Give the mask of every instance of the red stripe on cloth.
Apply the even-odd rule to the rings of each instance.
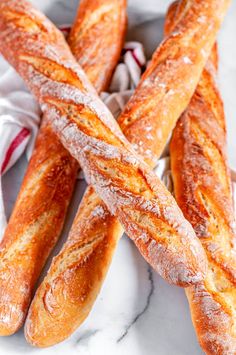
[[[12,155],[14,152],[18,147],[30,133],[30,131],[26,128],[22,128],[22,129],[17,135],[11,143],[6,153],[5,158],[2,165],[1,169],[1,173],[2,175],[7,166],[10,160]]]
[[[71,29],[71,27],[69,26],[61,26],[59,27],[60,31],[61,31],[65,34],[63,35],[68,35]]]
[[[123,53],[124,54],[128,52],[131,52],[131,54],[134,59],[136,63],[140,68],[141,69],[143,69],[144,66],[140,61],[134,51],[136,49],[130,48],[124,48]]]
[[[137,56],[134,51],[132,51],[132,55],[139,67],[142,69],[143,67],[142,63],[140,62]]]

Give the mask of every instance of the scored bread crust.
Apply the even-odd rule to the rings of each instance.
[[[62,341],[72,334],[76,329],[87,317],[95,301],[107,272],[118,241],[124,231],[116,218],[110,214],[106,206],[90,186],[86,191],[74,221],[67,241],[58,255],[53,258],[50,268],[42,283],[38,288],[32,302],[26,319],[25,328],[25,333],[26,339],[30,344],[40,347],[48,347]]]
[[[1,52],[4,56],[15,68],[23,78],[40,103],[42,110],[50,121],[53,128],[60,138],[63,144],[78,161],[83,169],[87,182],[92,185],[108,207],[111,213],[117,216],[127,233],[134,241],[142,254],[161,276],[170,282],[184,286],[195,283],[203,278],[206,268],[205,256],[201,244],[196,237],[191,225],[185,220],[182,213],[173,197],[147,165],[142,162],[122,133],[118,125],[105,105],[99,98],[81,68],[76,62],[69,49],[60,31],[42,14],[25,1],[7,0],[0,4],[0,44]],[[210,12],[213,19],[210,33],[216,33],[223,18],[218,12],[226,11],[228,1],[220,1],[221,7],[209,4]],[[143,84],[144,92],[148,88]],[[196,7],[191,12],[194,16]],[[141,87],[137,93],[143,92]],[[210,45],[207,41],[206,49]],[[204,6],[202,12],[206,12]]]
[[[107,89],[111,79],[115,66],[119,61],[125,34],[127,18],[126,9],[126,0],[82,0],[80,2],[78,16],[71,30],[67,41],[72,52],[77,60],[96,89],[98,93]]]
[[[205,281],[186,289],[186,293],[189,303],[193,322],[199,342],[206,354],[231,355],[236,354],[236,293],[235,220],[230,178],[226,153],[226,128],[223,104],[216,84],[217,64],[217,50],[215,46],[203,72],[198,86],[192,99],[187,109],[178,122],[174,131],[170,146],[171,164],[176,199],[185,216],[193,226],[197,235],[200,239],[205,250],[208,260],[208,271]],[[166,23],[166,33],[170,32],[174,22],[181,12],[177,2],[169,10]]]
[[[68,240],[64,245],[62,250],[53,260],[47,275],[38,289],[31,305],[26,323],[25,332],[27,340],[31,343],[38,346],[50,346],[67,338],[84,320],[90,311],[99,291],[109,266],[119,236],[117,229],[119,225],[112,215],[109,215],[108,211],[103,202],[98,198],[93,188],[89,187],[74,221]],[[148,126],[140,122],[147,111],[140,101],[139,115],[134,125],[129,125],[129,121],[123,117],[127,117],[127,112],[118,119],[129,141],[135,144],[137,136],[140,142],[136,148],[140,154],[146,153],[146,160],[151,167],[155,166],[156,160],[162,151],[166,142],[162,130],[166,131],[165,122],[165,111],[160,109],[159,122],[159,129],[156,131],[158,107],[148,113]],[[154,86],[149,94],[152,105],[158,97]],[[161,102],[167,107],[169,103],[168,97],[163,97]],[[149,139],[145,136],[150,133],[155,144],[149,144]],[[143,97],[140,87],[134,94]],[[156,58],[150,63],[150,68],[156,64]],[[135,111],[136,100],[132,99]],[[169,90],[173,88],[173,80]],[[155,74],[158,80],[158,70]],[[128,111],[132,112],[130,104]],[[152,80],[156,79],[153,74]],[[178,77],[182,76],[178,72]],[[183,7],[187,5],[182,3]]]
[[[0,246],[0,335],[9,335],[17,331],[23,322],[31,299],[34,286],[48,256],[55,245],[61,232],[75,183],[79,164],[64,147],[53,131],[45,116],[36,141],[35,148],[24,178],[14,209]],[[107,88],[109,80],[118,61],[122,48],[126,26],[126,0],[101,0],[97,1],[83,0],[80,5],[69,39],[75,57],[82,65],[86,64],[86,70],[89,78],[99,92]],[[93,52],[93,47],[99,47],[101,52],[105,52],[107,56],[106,61],[100,56]],[[78,40],[87,44],[82,52],[78,45]],[[19,25],[25,19],[18,17]],[[94,61],[96,61],[96,70],[94,70]],[[28,21],[29,28],[33,24]],[[114,41],[112,47],[110,41]]]

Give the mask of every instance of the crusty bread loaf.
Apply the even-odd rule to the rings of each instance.
[[[120,57],[126,28],[126,0],[81,0],[78,14],[68,39],[68,43],[75,57],[98,92],[106,90],[109,84],[114,68]]]
[[[110,212],[117,216],[127,233],[134,241],[145,258],[162,276],[170,282],[184,286],[195,283],[202,279],[206,268],[205,257],[203,250],[191,226],[184,218],[174,199],[161,182],[150,169],[134,152],[131,145],[125,138],[116,122],[109,111],[97,95],[81,68],[74,59],[60,31],[42,14],[36,10],[26,1],[7,0],[0,4],[0,44],[1,52],[8,61],[13,65],[24,79],[31,90],[39,100],[42,110],[50,121],[53,128],[60,138],[63,144],[78,161],[83,169],[87,182],[93,186],[109,208]],[[221,0],[219,5],[214,2],[209,2],[209,11],[213,19],[210,33],[216,33],[223,16],[218,12],[226,12],[228,1]],[[146,92],[145,79],[139,90]],[[208,49],[209,43],[204,40],[202,44]],[[205,54],[200,56],[202,64]],[[207,14],[203,5],[202,13]],[[192,11],[192,17],[196,12]]]
[[[236,353],[236,288],[235,221],[229,172],[226,154],[226,131],[223,104],[215,80],[217,65],[217,50],[215,46],[209,60],[203,72],[198,86],[189,106],[178,122],[174,131],[170,149],[171,157],[171,165],[174,181],[175,195],[178,203],[182,209],[186,218],[191,222],[207,254],[209,267],[205,281],[186,289],[193,321],[199,341],[205,353],[211,355],[232,355]],[[166,31],[169,32],[174,21],[174,14],[178,15],[181,11],[176,3],[170,8],[166,25]]]
[[[36,281],[48,256],[55,244],[60,234],[74,186],[78,169],[78,163],[63,146],[44,116],[33,154],[28,167],[11,217],[0,247],[0,335],[9,335],[18,330],[24,320],[32,296],[32,292]],[[118,61],[122,47],[126,23],[126,0],[102,0],[98,1],[82,0],[80,7],[69,37],[69,41],[76,59],[84,65],[89,78],[99,92],[107,87],[112,73]],[[33,26],[32,22],[21,16],[16,21],[27,26]],[[92,51],[97,47],[107,55],[106,60]],[[83,52],[78,45],[80,41],[84,46]],[[113,46],[109,45],[113,40]]]
[[[100,289],[106,273],[119,236],[116,219],[109,214],[103,202],[97,198],[95,191],[89,187],[74,221],[69,237],[62,250],[53,261],[47,275],[38,290],[31,305],[26,324],[25,333],[28,341],[38,346],[49,346],[61,341],[70,335],[82,322],[90,311]],[[130,113],[136,112],[136,95],[139,99],[139,111],[135,124],[130,125],[130,121],[123,118],[127,116],[127,109],[125,116],[121,115],[119,120],[128,140],[135,144],[138,136],[139,143],[136,148],[140,154],[146,153],[146,161],[153,167],[166,142],[165,138],[162,134],[162,130],[166,130],[166,118],[165,114],[171,110],[168,106],[173,100],[167,95],[162,98],[161,105],[165,103],[166,111],[159,108],[159,127],[157,131],[157,116],[158,106],[148,112],[148,126],[140,122],[147,111],[145,106],[141,106],[142,89],[142,83],[134,95],[133,102],[134,108],[129,104]],[[158,97],[155,88],[151,86],[152,92],[147,90],[149,97],[149,103],[152,105]],[[157,62],[155,56],[149,67],[153,68]],[[173,79],[169,91],[177,88]],[[166,75],[164,71],[160,74],[157,69],[156,75]],[[153,144],[148,143],[151,136],[153,140]],[[148,138],[143,132],[150,134]],[[154,81],[155,77],[151,75],[152,81]],[[172,118],[176,111],[172,111]],[[184,2],[180,6],[185,7]],[[188,91],[188,86],[184,89]]]
[[[53,345],[67,338],[85,319],[90,311],[99,292],[109,266],[118,241],[123,232],[122,228],[117,219],[109,213],[105,205],[94,191],[92,187],[89,187],[85,194],[75,219],[67,241],[58,255],[53,260],[49,270],[43,281],[37,290],[32,302],[26,319],[25,328],[25,335],[28,342],[39,347],[45,347]]]

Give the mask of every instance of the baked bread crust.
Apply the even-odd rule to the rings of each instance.
[[[208,62],[202,74],[199,84],[187,109],[178,122],[173,134],[170,147],[171,161],[171,166],[174,182],[174,188],[177,201],[185,216],[193,226],[197,235],[200,239],[205,250],[208,260],[208,272],[205,281],[186,289],[193,322],[200,344],[206,354],[231,355],[236,354],[236,292],[235,223],[234,210],[232,200],[231,184],[226,153],[226,128],[223,104],[216,84],[217,64],[217,49],[215,45]],[[170,30],[176,17],[181,11],[176,3],[169,10],[166,26],[167,34]]]
[[[82,323],[90,311],[99,291],[110,263],[111,258],[116,246],[119,236],[117,220],[109,214],[103,202],[97,198],[95,191],[89,187],[74,221],[69,237],[62,250],[53,260],[47,275],[39,288],[31,305],[26,325],[25,332],[28,341],[38,346],[49,346],[65,339]],[[162,124],[165,120],[164,111],[160,111],[159,131],[156,130],[156,121],[157,109],[148,111],[148,127],[143,123],[139,123],[139,118],[131,126],[126,118],[128,110],[119,120],[128,140],[135,144],[138,136],[139,143],[136,149],[141,155],[146,151],[146,160],[153,168],[166,142],[158,132],[162,132]],[[142,133],[146,131],[151,134],[155,143],[161,138],[157,148],[154,144],[149,144],[149,139]],[[140,104],[139,109],[140,121],[145,115],[145,108]],[[142,96],[139,88],[134,96],[138,94],[140,103]],[[167,97],[161,100],[167,107],[168,101]],[[150,68],[156,63],[156,59],[150,64]],[[80,250],[80,245],[83,245],[82,254]],[[151,94],[156,97],[154,89]],[[133,112],[130,104],[129,111]],[[133,106],[137,101],[133,99]],[[171,130],[169,126],[169,134]]]
[[[134,241],[142,254],[147,260],[164,278],[173,283],[186,286],[202,279],[206,268],[205,257],[201,245],[196,237],[190,224],[185,220],[181,211],[172,196],[158,178],[134,152],[131,145],[125,138],[118,125],[105,105],[99,98],[82,70],[73,57],[60,31],[42,14],[25,1],[8,0],[0,4],[0,42],[1,52],[4,56],[17,70],[39,101],[42,109],[63,144],[78,161],[83,169],[87,182],[92,185],[108,207],[111,213],[117,216],[127,233]],[[213,24],[215,32],[220,24],[219,6],[209,6],[217,19]],[[225,0],[220,10],[226,10]]]
[[[32,297],[33,288],[47,258],[58,239],[62,229],[76,179],[78,168],[78,163],[63,146],[52,129],[46,117],[44,117],[37,139],[35,148],[24,178],[14,209],[0,246],[0,335],[9,335],[17,331],[22,324]],[[86,70],[89,78],[99,92],[107,87],[110,78],[119,58],[123,43],[126,25],[126,0],[101,0],[97,1],[82,0],[73,26],[69,38],[69,43],[78,62],[86,65]],[[107,55],[106,60],[92,51],[94,47],[99,47],[102,53],[103,49]],[[78,41],[84,44],[83,52],[78,45]],[[19,27],[24,16],[18,17]],[[96,58],[96,71],[93,67]],[[29,28],[34,25],[28,21]],[[115,42],[110,46],[111,40]]]
[[[72,334],[76,329],[87,317],[94,303],[102,285],[108,269],[115,249],[118,241],[123,232],[122,228],[117,219],[109,213],[106,206],[90,186],[87,190],[81,203],[67,241],[58,255],[53,258],[50,268],[46,276],[41,284],[38,288],[32,302],[26,319],[25,328],[25,332],[26,340],[31,344],[40,347],[48,347],[62,341]]]
[[[80,2],[79,9],[76,20],[70,32],[68,39],[68,43],[73,54],[98,92],[105,91],[108,87],[114,70],[120,58],[120,54],[123,46],[126,29],[127,18],[126,9],[126,0],[82,0]]]

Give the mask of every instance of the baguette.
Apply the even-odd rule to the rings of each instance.
[[[124,40],[127,20],[126,9],[126,0],[81,0],[77,18],[70,32],[68,39],[68,43],[73,54],[83,69],[98,93],[107,89],[109,85],[114,69],[119,60]]]
[[[39,132],[34,151],[27,170],[11,217],[0,247],[0,335],[9,335],[17,331],[22,324],[26,315],[29,304],[31,300],[34,286],[49,254],[52,250],[61,232],[75,183],[78,169],[78,163],[63,146],[50,126],[45,116]],[[112,73],[118,61],[122,47],[126,25],[126,0],[101,0],[97,1],[83,0],[81,4],[69,37],[69,41],[76,59],[84,65],[89,78],[99,92],[107,87]],[[96,54],[92,49],[99,47],[106,55],[106,62],[101,55],[96,57],[96,69],[94,63]],[[17,19],[19,26],[25,21],[25,25],[33,26],[32,22],[27,21],[23,16]],[[83,52],[78,45],[78,41],[83,43],[84,47]],[[111,39],[114,43],[111,47]]]
[[[196,237],[190,224],[184,219],[181,211],[172,196],[161,182],[151,170],[135,153],[131,145],[125,138],[116,122],[107,108],[99,98],[83,71],[73,57],[60,31],[42,14],[36,10],[26,1],[7,0],[0,4],[0,48],[3,55],[24,79],[30,89],[39,100],[42,110],[50,121],[53,128],[61,140],[63,144],[78,161],[83,169],[87,182],[92,185],[108,207],[111,213],[117,216],[127,233],[134,241],[143,255],[152,266],[168,281],[183,286],[189,285],[203,279],[206,268],[205,256],[201,244]],[[216,34],[229,1],[209,1],[209,11],[194,2],[193,8],[190,12],[191,18],[195,16],[196,9],[202,10],[204,14],[209,12],[214,20],[209,32]],[[140,92],[147,92],[147,83],[138,88]],[[206,49],[210,48],[208,41],[199,39]],[[199,55],[198,69],[204,62],[203,55]]]
[[[182,209],[186,218],[190,221],[205,250],[208,260],[208,272],[205,281],[186,289],[193,322],[200,344],[205,353],[211,355],[232,355],[236,353],[236,292],[235,223],[230,178],[226,153],[226,128],[223,104],[215,80],[217,72],[217,50],[216,45],[203,72],[198,86],[189,106],[178,122],[173,134],[170,147],[171,161],[171,166],[174,182],[175,195],[178,203]],[[174,13],[178,17],[180,10],[175,3],[170,9],[167,17],[166,32],[170,33],[174,20]]]
[[[43,347],[52,345],[65,339],[82,323],[89,313],[101,287],[107,271],[119,237],[117,220],[110,214],[101,200],[97,198],[96,194],[92,187],[89,187],[83,199],[79,210],[74,221],[68,240],[61,251],[53,260],[47,275],[38,289],[31,305],[26,322],[25,333],[27,340],[32,344]],[[138,136],[139,142],[136,148],[140,154],[144,154],[149,165],[153,168],[166,143],[165,138],[163,139],[162,130],[166,128],[166,120],[165,111],[161,109],[158,111],[158,106],[148,112],[148,123],[146,127],[140,122],[147,112],[144,105],[140,105],[138,118],[134,124],[129,125],[129,121],[124,119],[127,115],[127,108],[118,120],[131,143],[136,144]],[[133,112],[136,108],[137,96],[141,104],[142,87],[141,83],[133,98],[134,109],[129,103],[129,111]],[[149,103],[157,102],[158,97],[154,87],[149,96]],[[160,101],[169,110],[168,104],[172,103],[167,96]],[[148,137],[142,133],[146,131],[152,135],[154,144],[150,144]],[[175,81],[172,80],[169,90],[176,89]],[[158,131],[156,120],[157,110],[160,114]],[[157,56],[153,57],[150,68],[155,66]],[[156,70],[156,76],[161,75]],[[186,6],[183,2],[181,6]],[[187,85],[184,90],[188,90]],[[154,145],[158,142],[158,146]],[[81,245],[83,248],[81,253]]]

